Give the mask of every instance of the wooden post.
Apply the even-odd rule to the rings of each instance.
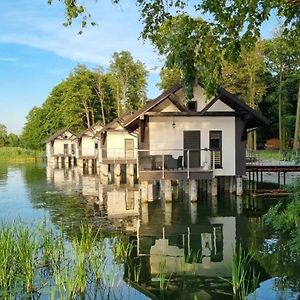
[[[172,200],[172,191],[171,180],[164,180],[164,198],[165,202],[171,202]]]
[[[107,185],[108,183],[108,165],[106,164],[101,164],[100,167],[100,179],[101,183]]]
[[[121,165],[119,164],[114,164],[114,176],[115,184],[118,186],[120,186],[121,176]]]
[[[230,191],[230,178],[231,180],[230,176],[225,176],[224,179],[224,189],[226,192]]]
[[[172,202],[166,202],[165,200],[164,209],[164,224],[167,225],[171,225],[172,223]]]
[[[190,210],[191,222],[192,224],[196,224],[197,222],[197,203],[195,202],[191,202],[190,205]]]
[[[126,166],[126,170],[127,184],[130,186],[134,186],[134,165],[132,164],[127,164]]]
[[[151,202],[154,200],[153,191],[153,183],[148,183],[148,201]]]
[[[149,222],[148,205],[148,204],[149,203],[145,202],[141,204],[141,218],[142,224],[147,225]]]
[[[142,181],[140,185],[140,186],[141,202],[144,203],[148,203],[148,181]]]
[[[192,179],[190,180],[189,181],[189,193],[190,201],[192,202],[196,202],[198,197],[197,192],[198,188],[197,181],[198,180]]]
[[[241,196],[243,193],[243,185],[242,176],[237,176],[236,179],[236,192],[237,196]]]
[[[213,216],[217,216],[218,210],[218,201],[217,197],[213,196],[210,198],[211,204],[211,211]]]
[[[211,195],[213,196],[217,196],[218,192],[218,182],[217,177],[215,177],[211,179]]]
[[[237,196],[236,199],[236,210],[238,215],[239,215],[241,214],[243,209],[242,202],[242,198],[241,196]]]
[[[236,186],[235,177],[231,176],[229,178],[230,183],[229,190],[230,193],[235,193],[236,191]]]

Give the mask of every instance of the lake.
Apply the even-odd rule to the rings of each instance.
[[[271,287],[280,294],[285,293],[290,296],[281,299],[293,299],[296,294],[295,290],[299,285],[299,263],[286,256],[282,247],[275,247],[276,235],[265,228],[262,223],[262,216],[270,206],[276,204],[279,200],[254,198],[247,196],[239,198],[225,192],[214,199],[200,190],[198,196],[198,201],[193,203],[189,201],[184,189],[173,189],[173,203],[165,203],[161,200],[159,188],[155,188],[154,198],[151,202],[140,204],[139,186],[111,185],[102,186],[97,175],[93,176],[83,174],[76,169],[59,169],[48,167],[42,164],[32,164],[12,165],[1,163],[0,168],[0,221],[7,223],[24,221],[28,224],[38,224],[46,220],[55,228],[62,228],[67,243],[75,232],[80,233],[80,224],[91,224],[94,229],[101,230],[105,240],[105,252],[117,275],[117,283],[109,286],[114,293],[92,294],[95,299],[232,299],[230,282],[232,273],[231,268],[235,249],[241,247],[254,253],[254,259],[250,262],[260,275],[261,288]],[[110,247],[118,236],[135,245],[130,253],[131,260],[130,264],[121,260],[117,261],[110,251]],[[133,280],[132,267],[139,272],[139,280]],[[40,299],[50,299],[46,292],[39,295]],[[269,295],[264,299],[276,299]]]

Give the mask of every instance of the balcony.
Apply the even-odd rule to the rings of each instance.
[[[137,149],[114,148],[108,148],[110,149],[101,149],[100,158],[101,162],[105,164],[116,164],[114,163],[124,164],[137,163]]]
[[[214,170],[217,165],[216,154],[215,152],[209,149],[166,149],[162,150],[138,150],[138,171],[140,180],[151,180],[168,179],[172,180],[183,179],[211,179],[213,176]]]

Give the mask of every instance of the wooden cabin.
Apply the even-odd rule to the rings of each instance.
[[[46,140],[46,150],[47,162],[50,163],[58,164],[66,166],[72,165],[76,165],[77,141],[77,137],[75,133],[71,130],[67,128],[64,128],[57,132]]]
[[[103,126],[98,122],[92,126],[88,128],[78,135],[77,144],[78,142],[77,165],[80,167],[90,169],[96,171],[100,156],[100,137],[99,133]]]
[[[198,85],[194,87],[194,98],[190,101],[186,101],[182,85],[176,85],[165,92],[127,119],[123,126],[130,132],[138,132],[139,163],[138,168],[139,178],[141,182],[161,179],[172,180],[190,179],[199,180],[210,180],[216,177],[238,177],[245,174],[246,160],[246,145],[247,132],[267,123],[266,119],[223,88],[219,88],[216,95],[211,98],[207,97],[202,86]]]
[[[119,181],[121,174],[121,167],[125,166],[126,171],[127,175],[133,176],[134,170],[134,166],[137,162],[137,148],[138,144],[137,139],[137,133],[133,131],[129,132],[124,126],[124,124],[132,115],[134,111],[129,111],[119,118],[117,118],[110,123],[103,127],[100,133],[101,144],[100,161],[100,165],[102,169],[102,173],[107,176],[109,170],[113,172],[113,177],[117,177],[117,181]]]

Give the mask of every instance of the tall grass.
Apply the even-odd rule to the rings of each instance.
[[[0,162],[3,161],[11,161],[15,162],[30,161],[34,161],[40,159],[42,156],[43,152],[39,150],[23,149],[25,148],[15,147],[0,147]]]
[[[259,281],[260,274],[256,273],[255,269],[252,267],[251,263],[253,259],[252,255],[243,250],[241,244],[236,252],[235,250],[233,254],[232,267],[232,276],[231,280],[222,278],[232,285],[234,299],[239,300],[247,300],[247,296],[257,288]]]
[[[104,238],[99,231],[95,231],[91,225],[85,225],[80,227],[80,233],[75,235],[67,242],[61,229],[52,228],[45,222],[33,228],[23,223],[8,224],[2,223],[0,226],[0,299],[31,298],[35,298],[41,295],[45,295],[51,299],[71,299],[80,298],[84,299],[89,294],[89,298],[96,295],[100,291],[104,295],[106,289],[110,290],[119,284],[117,279],[122,277],[120,273],[121,269],[117,267],[107,267],[111,261],[112,257],[107,257],[108,252],[105,248]],[[117,252],[120,260],[127,261],[120,256],[127,255],[129,250],[127,246],[123,245],[120,238],[116,251],[116,245],[112,244],[111,252]]]

